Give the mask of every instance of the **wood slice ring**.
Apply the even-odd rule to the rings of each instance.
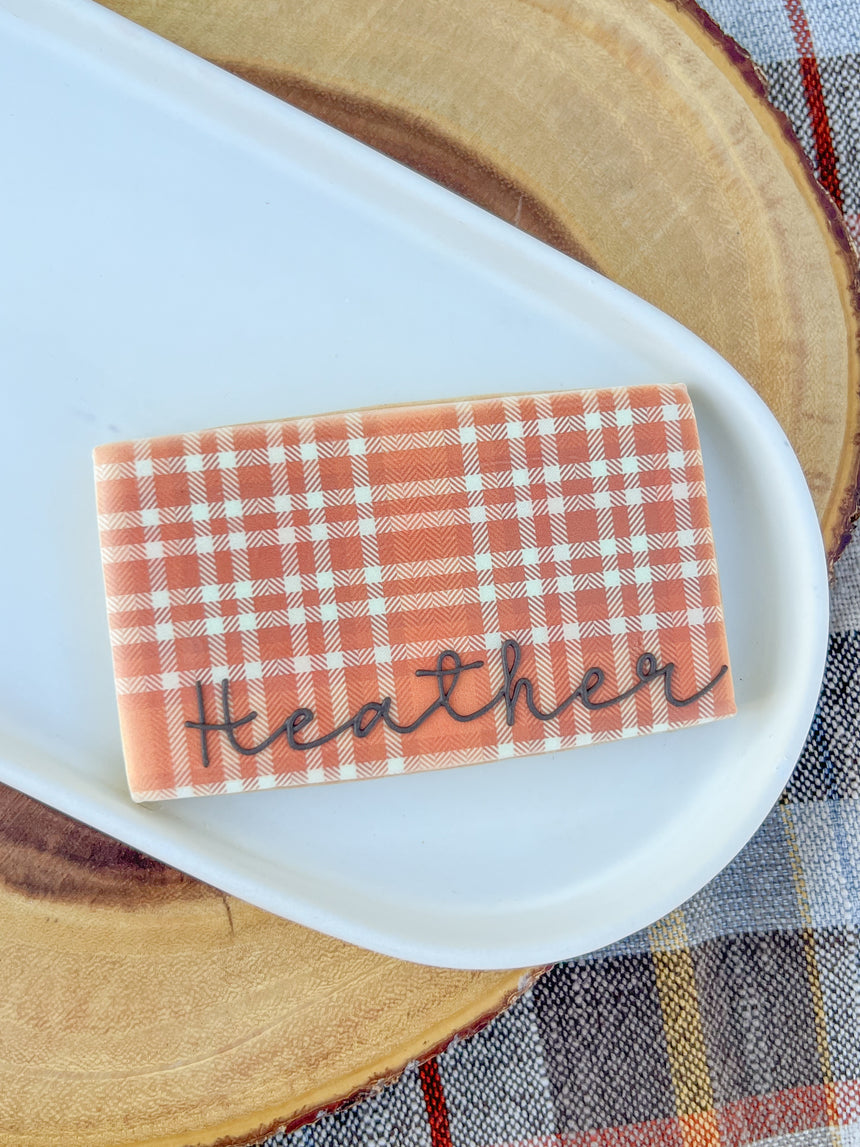
[[[711,343],[755,386],[777,415],[801,460],[818,509],[831,562],[845,543],[857,505],[859,348],[856,265],[842,218],[815,179],[784,117],[767,104],[763,83],[746,55],[693,4],[668,0],[493,0],[490,8],[460,0],[381,6],[341,0],[322,5],[273,0],[258,6],[233,0],[111,0],[114,9],[385,151],[583,261],[661,307]],[[532,973],[455,972],[419,967],[358,950],[235,901],[8,789],[0,789],[0,952],[5,984],[0,1062],[0,1142],[8,1147],[53,1147],[59,1137],[80,1147],[175,1146],[254,1143],[275,1128],[300,1123],[480,1024],[511,1001]]]

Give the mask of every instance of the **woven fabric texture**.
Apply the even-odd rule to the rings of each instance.
[[[412,1066],[386,1090],[288,1135],[270,1138],[265,1147],[555,1147],[562,1144],[602,1147],[767,1143],[775,1147],[860,1146],[860,571],[860,542],[854,541],[837,566],[827,670],[817,713],[801,759],[783,797],[753,840],[720,876],[670,917],[606,950],[556,966],[491,1026],[420,1067]],[[772,100],[788,114],[824,185],[843,208],[854,235],[860,238],[860,4],[855,0],[706,0],[705,8],[759,63],[771,86]]]

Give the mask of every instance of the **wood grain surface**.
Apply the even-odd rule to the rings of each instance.
[[[94,1147],[144,1143],[163,1147],[256,1141],[269,1129],[305,1118],[338,1099],[397,1075],[406,1063],[444,1045],[455,1032],[480,1026],[513,998],[533,974],[445,971],[408,964],[352,947],[250,907],[138,853],[10,789],[0,786],[0,964],[5,982],[0,1005],[0,1140],[4,1145]]]
[[[857,500],[858,324],[855,263],[841,218],[814,180],[783,118],[770,109],[754,67],[694,5],[663,0],[486,0],[419,0],[403,5],[285,0],[111,0],[114,9],[433,177],[644,296],[704,337],[744,374],[774,410],[798,453],[816,500],[831,559],[840,549]],[[271,1128],[295,1123],[385,1078],[501,1009],[524,983],[520,973],[450,972],[407,964],[355,949],[237,902],[8,789],[0,789],[0,959],[5,987],[0,1004],[0,1143],[14,1147],[253,1143]]]

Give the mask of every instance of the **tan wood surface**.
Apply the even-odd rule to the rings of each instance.
[[[663,0],[420,0],[390,5],[343,0],[111,0],[118,11],[373,144],[581,259],[660,306],[709,341],[751,381],[777,414],[801,459],[816,501],[831,558],[839,549],[856,502],[858,412],[858,327],[852,258],[841,219],[814,182],[783,120],[769,108],[755,71],[694,6]],[[14,1147],[179,1145],[254,1142],[269,1128],[297,1121],[381,1079],[504,1006],[517,991],[521,973],[460,973],[418,967],[364,952],[251,909],[14,793],[0,788],[0,1012],[0,1143]]]

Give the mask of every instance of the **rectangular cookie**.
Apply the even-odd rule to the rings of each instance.
[[[99,526],[123,745],[132,797],[149,800],[385,776],[559,750],[710,721],[735,712],[716,565],[696,423],[686,389],[675,385],[535,394],[365,410],[114,444],[95,450]]]

